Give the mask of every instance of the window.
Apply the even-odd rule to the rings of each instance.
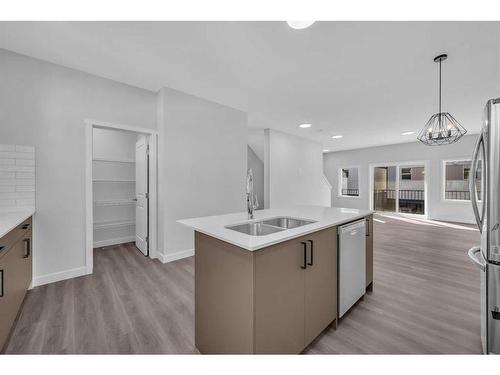
[[[444,161],[444,200],[465,201],[470,200],[469,183],[469,178],[471,170],[471,160],[463,159],[465,160],[458,160]],[[476,187],[479,199],[481,199],[481,169],[482,163],[478,161],[478,166],[475,178]]]
[[[344,197],[359,197],[359,176],[357,167],[352,167],[350,168],[341,168],[339,175],[339,188],[338,195]]]
[[[464,167],[463,174],[463,178],[464,180],[468,180],[469,176],[470,167]]]
[[[402,168],[401,171],[401,179],[404,180],[411,180],[412,178],[412,169],[410,168]]]

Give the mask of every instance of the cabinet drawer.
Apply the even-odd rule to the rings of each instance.
[[[0,260],[4,256],[12,245],[19,239],[24,236],[31,235],[32,221],[31,217],[26,220],[17,226],[0,239]]]

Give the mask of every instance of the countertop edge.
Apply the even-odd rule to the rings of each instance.
[[[300,233],[295,233],[290,235],[285,238],[278,239],[269,241],[264,244],[255,246],[245,246],[242,244],[232,240],[216,234],[210,232],[198,227],[194,227],[186,224],[179,220],[177,222],[190,228],[196,231],[206,235],[231,244],[245,250],[250,251],[254,251],[258,250],[283,242],[316,232],[322,230],[341,225],[372,215],[373,215],[374,211],[367,210],[367,212],[358,214],[348,218],[333,222],[318,226],[316,226],[312,229],[306,230],[306,228],[302,227]]]
[[[0,223],[0,238],[3,237],[24,221],[35,214],[36,210],[34,208],[33,210],[19,211],[0,211],[0,216],[3,214],[19,214],[15,217],[11,219],[13,220],[9,222],[4,227]]]

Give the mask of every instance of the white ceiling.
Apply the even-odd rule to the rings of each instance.
[[[444,110],[448,111],[472,133],[479,131],[483,105],[487,99],[500,96],[500,22],[318,22],[305,30],[293,30],[283,22],[0,22],[0,47],[154,91],[164,85],[247,111],[250,127],[276,129],[313,139],[332,151],[411,141],[413,136],[401,136],[401,132],[410,130],[419,131],[431,115],[437,111],[437,66],[432,60],[435,55],[445,52],[450,56],[443,66]],[[299,129],[298,124],[306,122],[314,124],[311,129]],[[340,133],[345,137],[335,141],[329,137]]]

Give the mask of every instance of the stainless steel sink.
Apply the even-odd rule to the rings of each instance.
[[[245,223],[226,226],[227,229],[238,231],[238,232],[253,236],[262,236],[278,232],[288,229],[290,229],[299,227],[316,222],[312,220],[303,219],[299,219],[290,217],[277,217],[256,222],[251,222]]]
[[[282,231],[284,230],[284,228],[276,227],[264,224],[261,222],[253,222],[249,223],[239,224],[228,226],[226,228],[240,232],[248,235],[255,236],[262,236]]]
[[[270,219],[264,220],[263,219],[262,223],[273,226],[282,228],[289,229],[300,227],[309,224],[315,223],[315,221],[311,220],[304,219],[300,219],[289,217],[278,217]]]

